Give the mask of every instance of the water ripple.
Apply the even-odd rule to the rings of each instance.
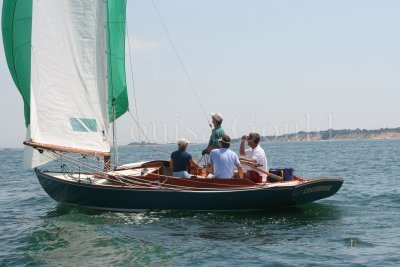
[[[330,198],[296,208],[264,212],[242,213],[169,211],[158,211],[135,213],[107,212],[56,203],[43,192],[33,172],[20,170],[22,150],[7,150],[0,153],[0,178],[2,182],[0,189],[0,220],[2,224],[0,232],[0,266],[94,266],[98,265],[137,266],[189,266],[193,265],[232,266],[300,266],[396,266],[400,264],[398,255],[400,235],[400,190],[398,186],[400,169],[400,140],[380,141],[289,142],[265,143],[261,144],[267,152],[271,166],[293,166],[297,174],[306,177],[342,177],[345,181],[341,190]],[[136,161],[152,155],[154,151],[145,147],[128,147],[121,147],[120,156],[125,162]],[[204,145],[192,145],[188,147],[194,156],[199,155]],[[170,151],[176,146],[163,146],[161,150]],[[238,152],[238,143],[231,147]],[[169,155],[159,154],[167,159]]]

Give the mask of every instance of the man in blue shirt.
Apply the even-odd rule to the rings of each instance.
[[[215,178],[226,179],[234,178],[234,172],[235,166],[238,170],[239,178],[243,179],[243,170],[240,164],[239,158],[236,153],[230,150],[230,137],[227,135],[223,135],[219,141],[222,148],[212,150],[210,154],[210,159],[208,167],[209,169],[213,169],[213,173]]]
[[[172,153],[171,155],[170,166],[174,177],[187,178],[191,178],[191,174],[190,176],[189,171],[190,169],[189,164],[193,164],[197,169],[202,169],[203,167],[196,162],[192,157],[186,150],[188,144],[187,140],[182,138],[178,142],[178,150]]]

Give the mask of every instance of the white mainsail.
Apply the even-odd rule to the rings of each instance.
[[[110,147],[108,142],[107,77],[107,69],[104,0],[34,0],[32,14],[31,83],[31,108],[30,123],[32,141],[43,144],[47,144],[70,148],[103,152],[110,152]]]

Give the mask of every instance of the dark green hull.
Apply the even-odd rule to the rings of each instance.
[[[279,207],[294,206],[307,203],[331,196],[337,192],[343,183],[342,179],[319,179],[311,180],[292,186],[261,187],[205,190],[172,190],[167,188],[149,189],[126,187],[115,187],[72,182],[53,177],[37,170],[36,172],[40,183],[49,196],[57,201],[67,203],[104,210],[129,211],[152,210],[193,210],[216,211],[231,211],[264,210],[273,209]]]

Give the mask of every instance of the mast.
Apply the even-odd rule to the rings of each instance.
[[[113,126],[113,143],[114,155],[114,159],[115,163],[118,163],[118,154],[117,137],[116,139],[117,131],[116,124],[115,107],[115,99],[113,96],[112,103],[112,108]]]
[[[114,158],[114,162],[118,163],[118,150],[116,136],[116,117],[115,104],[116,100],[114,94],[114,86],[113,82],[109,83],[108,82],[109,89],[108,87],[109,93],[109,99],[111,96],[111,109],[112,115],[111,113],[112,121],[113,142]],[[106,11],[106,22],[105,29],[107,29],[107,31],[108,39],[106,36],[107,45],[106,54],[107,58],[112,56],[112,52],[110,32],[110,18],[109,5],[109,1],[107,0],[105,5]],[[112,82],[113,80],[113,66],[112,62],[109,62],[108,67],[108,72],[109,78]]]
[[[126,23],[126,0],[111,1],[107,0],[104,1],[106,10],[105,11],[106,18],[105,22],[106,38],[107,74],[108,80],[108,106],[109,122],[112,123],[114,161],[119,162],[118,152],[117,133],[117,127],[116,120],[128,110],[128,99],[125,68],[125,45]]]

